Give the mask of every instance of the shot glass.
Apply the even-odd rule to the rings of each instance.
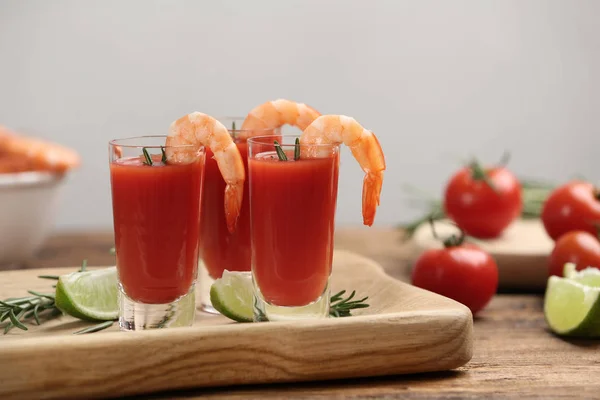
[[[172,150],[183,150],[190,146],[165,146],[166,136],[144,136],[109,141],[109,155],[117,270],[119,281],[119,323],[122,330],[139,330],[192,325],[195,313],[195,283],[197,278],[200,211],[205,163],[205,147],[198,148],[193,160],[188,163],[169,164],[166,160],[166,152]]]
[[[282,135],[276,145],[273,137],[265,136],[248,139],[249,158],[248,163],[252,261],[251,268],[255,294],[254,321],[318,318],[328,317],[330,296],[329,281],[332,266],[335,217],[337,199],[340,147],[336,144],[313,145],[301,146],[295,144],[296,135]]]
[[[244,182],[244,196],[235,231],[229,233],[223,211],[225,184],[216,162],[210,149],[205,149],[207,153],[200,225],[199,270],[198,284],[201,310],[210,313],[218,313],[211,304],[210,297],[210,288],[215,279],[220,278],[224,270],[233,271],[250,271],[251,254],[248,179]],[[227,127],[242,156],[247,176],[248,164],[247,137],[254,135],[277,135],[281,129],[262,129],[258,131],[241,130],[244,117],[221,117],[217,120]]]

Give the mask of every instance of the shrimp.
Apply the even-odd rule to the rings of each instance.
[[[242,132],[256,130],[256,132],[251,132],[250,137],[260,133],[260,130],[269,129],[277,129],[287,124],[295,126],[303,130],[315,120],[321,114],[308,105],[284,99],[278,99],[273,101],[269,101],[258,106],[249,112],[242,125]]]
[[[193,112],[175,121],[171,124],[167,138],[165,151],[168,163],[189,163],[196,159],[199,147],[203,145],[212,151],[218,167],[226,183],[224,205],[227,225],[230,232],[234,232],[243,199],[243,192],[245,177],[245,170],[241,155],[225,126],[211,116],[198,112]],[[194,145],[189,147],[172,147],[182,145]]]
[[[62,173],[70,169],[78,167],[81,161],[79,155],[73,150],[44,140],[18,135],[8,130],[7,128],[0,126],[0,152],[3,153],[21,157],[29,161],[30,169]]]
[[[16,173],[34,171],[36,170],[32,164],[31,160],[25,158],[18,155],[11,154],[7,153],[2,153],[0,156],[0,174],[11,173]]]
[[[300,138],[300,145],[329,144],[344,144],[350,148],[353,155],[365,173],[362,195],[362,212],[364,225],[372,226],[375,216],[377,207],[380,203],[380,196],[383,180],[383,172],[386,168],[384,155],[378,140],[374,133],[363,128],[355,119],[342,115],[324,115],[319,117],[304,130]],[[314,149],[306,148],[302,150],[301,156],[315,157]]]

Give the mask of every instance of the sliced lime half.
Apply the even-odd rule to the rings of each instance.
[[[600,337],[600,287],[586,284],[587,281],[595,281],[596,277],[594,272],[585,272],[581,271],[571,275],[571,278],[563,278],[551,276],[548,281],[544,302],[544,313],[547,322],[552,331],[559,335],[585,337]]]
[[[225,270],[220,278],[213,283],[210,290],[210,297],[213,307],[223,315],[237,322],[253,322],[253,304],[254,298],[251,272],[245,272],[229,271]]]
[[[93,270],[82,272],[75,272],[60,276],[57,285],[55,302],[58,308],[65,313],[77,318],[91,321],[114,320],[118,318],[118,280],[116,267],[104,268],[106,269]]]

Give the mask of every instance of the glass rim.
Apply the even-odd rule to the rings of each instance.
[[[242,124],[248,116],[215,116],[217,117],[212,117],[225,126],[230,133],[258,132],[276,131],[279,127],[271,128],[259,128],[241,129],[236,127],[236,129],[231,129],[224,124],[222,120],[228,120],[230,121],[235,120],[239,120]],[[262,136],[267,136],[266,134]]]
[[[259,137],[263,137],[282,136],[278,132],[278,128],[268,128],[262,129],[237,129],[233,130],[231,129],[227,129],[228,132],[233,139],[242,139],[248,141],[252,137],[258,137],[249,135],[247,134],[253,132],[257,132],[264,133]],[[274,132],[271,134],[264,134],[267,132]]]
[[[271,141],[273,136],[277,136],[281,138],[300,138],[302,134],[289,134],[285,135],[266,135],[249,137],[247,140],[248,145],[256,144],[254,145],[274,145],[265,141],[270,137]],[[299,146],[304,147],[330,148],[340,147],[342,145],[339,143],[313,143],[309,144],[302,144]],[[289,147],[294,148],[296,144],[284,144],[280,143],[281,148]]]
[[[124,144],[120,143],[121,141],[138,140],[154,138],[167,138],[169,135],[143,135],[141,136],[137,136],[115,139],[110,140],[109,143],[110,146],[117,146],[123,148],[130,148],[132,149],[137,148],[141,149],[142,148],[158,149],[163,148],[195,148],[202,149],[206,146],[201,145],[197,146],[191,144],[169,145],[154,145],[132,144]]]

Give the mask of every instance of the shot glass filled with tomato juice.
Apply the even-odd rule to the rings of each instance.
[[[109,143],[111,183],[117,271],[119,280],[119,322],[122,330],[137,330],[192,325],[195,312],[195,283],[197,276],[200,211],[205,162],[205,151],[203,147],[199,148],[193,161],[185,164],[169,164],[166,159],[166,136],[148,136],[115,140]]]
[[[252,255],[252,271],[255,293],[255,321],[327,317],[329,311],[329,278],[331,273],[333,254],[335,214],[337,198],[339,165],[339,145],[312,145],[310,158],[296,157],[299,152],[294,143],[297,136],[280,136],[281,142],[276,146],[272,137],[257,137],[248,140],[249,156],[248,162]]]
[[[251,255],[248,179],[244,182],[244,196],[235,231],[229,233],[223,210],[224,200],[225,182],[210,149],[206,149],[206,159],[200,228],[200,262],[198,282],[200,289],[201,310],[211,313],[217,313],[210,301],[210,288],[215,279],[220,278],[224,270],[233,271],[250,271]],[[247,175],[248,165],[247,137],[251,135],[260,136],[278,135],[281,129],[266,129],[258,131],[247,131],[239,129],[242,125],[244,118],[240,117],[222,117],[217,119],[226,126],[242,157]]]

